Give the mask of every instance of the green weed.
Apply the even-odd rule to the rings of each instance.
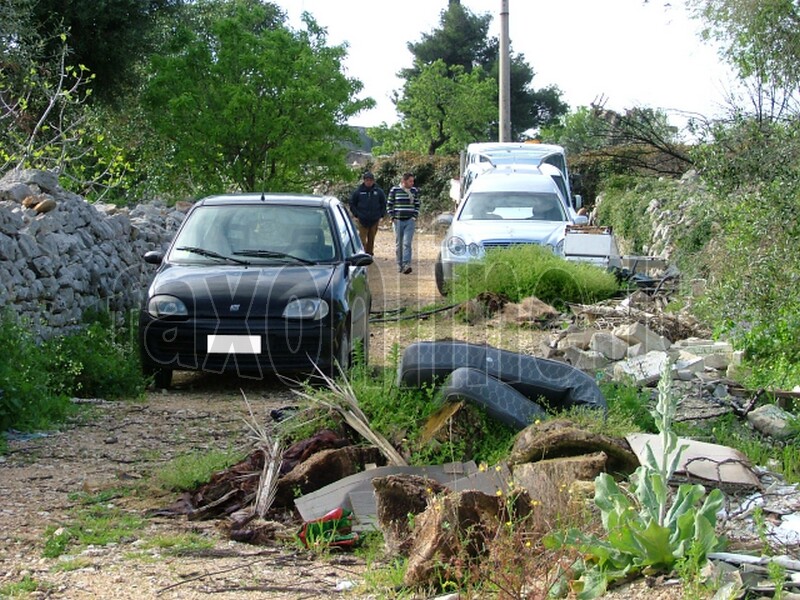
[[[213,474],[234,465],[243,458],[241,452],[229,448],[224,450],[214,449],[204,452],[193,452],[176,457],[162,467],[150,477],[150,483],[156,487],[168,491],[183,491],[194,490],[200,485],[208,482]]]
[[[66,395],[55,392],[50,382],[50,374],[41,367],[47,363],[27,324],[21,323],[7,311],[0,320],[0,345],[4,353],[4,360],[0,361],[0,432],[13,428],[22,431],[30,431],[46,429],[63,420],[75,411]]]
[[[46,529],[43,556],[50,558],[55,558],[67,553],[72,549],[80,549],[90,545],[101,546],[133,540],[143,528],[146,521],[137,515],[125,511],[112,505],[93,504],[74,510],[69,515],[70,519],[68,523],[59,527],[50,526]]]
[[[32,593],[38,591],[40,588],[40,584],[30,576],[26,576],[18,582],[0,585],[0,598],[18,598],[27,597]]]
[[[636,575],[644,571],[669,573],[686,557],[695,562],[704,562],[707,554],[721,548],[722,542],[715,532],[716,514],[721,507],[724,499],[720,489],[714,489],[707,496],[704,487],[698,484],[681,484],[673,495],[668,484],[676,469],[685,446],[679,446],[679,439],[672,429],[677,407],[677,399],[672,391],[671,365],[668,360],[658,385],[659,397],[653,414],[664,451],[657,456],[649,446],[644,463],[631,475],[628,487],[620,487],[609,474],[603,473],[596,478],[595,503],[600,510],[605,536],[599,537],[575,528],[553,535],[549,540],[550,547],[575,546],[587,557],[575,586],[579,600],[586,600],[602,596],[610,582]]]
[[[136,346],[128,328],[115,327],[110,315],[103,313],[87,314],[88,323],[76,333],[54,337],[45,341],[41,347],[52,388],[55,392],[75,397],[99,397],[109,399],[134,398],[144,394],[146,381],[141,372]]]
[[[156,548],[171,556],[188,556],[198,554],[213,548],[215,545],[214,541],[206,537],[196,533],[190,532],[166,535],[159,535],[149,540],[143,546],[144,549]]]

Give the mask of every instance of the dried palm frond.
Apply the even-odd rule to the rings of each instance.
[[[407,466],[407,462],[383,436],[371,428],[368,419],[360,408],[356,395],[344,371],[337,365],[342,383],[335,380],[324,372],[315,363],[314,367],[331,392],[336,401],[331,401],[312,395],[305,391],[292,389],[293,393],[309,401],[337,411],[353,429],[375,445],[384,455],[390,465],[399,466]]]
[[[256,419],[251,406],[244,393],[240,390],[249,412],[250,420],[245,419],[245,423],[250,431],[250,436],[254,441],[257,449],[264,454],[264,462],[256,494],[253,510],[258,517],[263,518],[271,507],[277,491],[277,486],[283,451],[280,436],[274,436]]]

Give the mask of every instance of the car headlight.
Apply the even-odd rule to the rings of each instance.
[[[283,312],[283,318],[320,320],[329,314],[329,305],[325,300],[318,298],[303,298],[293,300],[287,304]]]
[[[481,245],[473,242],[468,245],[467,249],[469,254],[473,257],[477,257],[481,255],[481,249],[482,249]]]
[[[459,237],[454,236],[447,239],[447,248],[453,255],[460,256],[466,252],[467,248],[466,244],[463,239]]]
[[[188,312],[187,307],[181,300],[174,296],[161,294],[153,296],[148,302],[147,307],[147,312],[152,316],[156,318],[171,317],[188,317]]]

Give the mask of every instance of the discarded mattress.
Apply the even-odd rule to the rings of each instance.
[[[606,400],[593,378],[586,373],[565,363],[461,341],[424,341],[413,343],[405,349],[398,368],[398,386],[419,387],[442,382],[455,370],[464,367],[481,371],[506,384],[528,399],[535,401],[543,398],[550,409],[565,410],[574,406],[607,409]]]
[[[467,367],[460,367],[451,372],[445,380],[440,392],[443,400],[447,402],[454,402],[465,400],[484,408],[489,415],[512,428],[520,430],[525,428],[537,419],[546,419],[547,415],[541,406],[509,385],[493,377],[484,371]]]

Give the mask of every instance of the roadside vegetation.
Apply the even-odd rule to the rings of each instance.
[[[101,14],[89,3],[13,0],[0,7],[0,122],[0,171],[16,168],[57,169],[63,186],[90,199],[133,205],[156,197],[171,202],[234,190],[305,191],[325,181],[326,191],[345,199],[358,176],[345,162],[346,144],[358,141],[346,121],[373,103],[357,99],[364,84],[344,74],[345,46],[328,46],[325,30],[309,17],[301,30],[291,30],[273,5],[243,0],[151,1],[125,0]],[[684,306],[745,354],[743,384],[751,389],[790,390],[800,385],[800,256],[797,251],[800,234],[800,33],[784,23],[800,20],[797,3],[687,0],[687,4],[739,78],[724,119],[691,118],[688,137],[671,125],[667,113],[644,106],[609,112],[601,102],[572,109],[562,102],[558,87],[534,88],[532,67],[520,56],[512,55],[514,138],[534,129],[540,141],[565,145],[581,192],[602,225],[612,226],[627,253],[648,253],[662,224],[672,225],[671,256],[680,271]],[[692,487],[666,493],[670,467],[655,457],[628,481],[599,480],[596,501],[600,519],[563,489],[553,497],[533,498],[529,513],[510,519],[498,533],[490,562],[466,562],[458,577],[443,576],[440,588],[521,597],[533,576],[538,576],[544,593],[562,594],[577,581],[584,598],[622,578],[641,572],[678,573],[692,597],[704,597],[702,566],[719,541],[712,533],[717,496]],[[496,139],[496,99],[497,43],[488,37],[490,18],[449,2],[439,28],[411,48],[415,58],[396,97],[400,124],[371,129],[375,158],[369,165],[385,188],[410,168],[426,193],[425,218],[451,208],[448,180],[458,174],[458,151],[470,141]],[[108,315],[90,315],[73,333],[46,340],[37,338],[35,324],[19,323],[9,311],[0,317],[0,432],[48,430],[77,416],[72,398],[140,399],[148,382],[140,375],[133,329]],[[460,415],[461,434],[421,444],[420,424],[440,406],[435,389],[398,390],[393,367],[376,373],[361,365],[350,380],[371,425],[420,464],[470,458],[490,466],[504,458],[514,435],[472,407]],[[659,432],[670,445],[679,434],[736,447],[757,465],[770,465],[791,483],[800,483],[800,442],[797,435],[779,444],[757,436],[733,417],[690,428],[670,421],[670,391],[662,387],[656,402],[642,389],[601,381],[610,410],[606,421],[586,412],[568,416],[607,433]],[[619,288],[609,274],[559,262],[530,248],[491,254],[459,275],[452,299],[467,300],[486,290],[516,301],[532,294],[558,307],[610,298]],[[115,506],[116,495],[132,493],[129,488],[80,500],[68,523],[46,532],[45,555],[58,557],[77,547],[113,543],[142,530],[144,520]],[[235,458],[224,453],[185,457],[163,469],[151,482],[159,491],[189,489]],[[369,573],[376,585],[392,590],[402,578],[402,563]],[[0,595],[22,594],[39,588],[27,578],[0,588]],[[191,538],[151,542],[179,552],[204,543]],[[87,40],[103,40],[101,52],[86,45]],[[117,8],[130,26],[116,27]],[[258,75],[244,82],[237,74],[244,70]],[[307,429],[334,417],[323,413]],[[286,433],[298,439],[308,430],[299,428]],[[372,560],[375,542],[361,550]],[[254,115],[245,128],[240,114]],[[82,568],[79,560],[61,568]],[[266,102],[263,89],[276,90]]]
[[[0,360],[0,431],[16,430],[24,432],[50,429],[71,418],[77,417],[80,409],[72,402],[72,398],[139,399],[144,393],[147,382],[141,373],[136,345],[129,327],[115,328],[108,314],[86,315],[86,322],[73,333],[42,340],[36,338],[31,324],[19,322],[12,313],[6,312],[0,319],[0,345],[5,348],[3,360]],[[0,452],[7,441],[3,435],[0,439]]]

